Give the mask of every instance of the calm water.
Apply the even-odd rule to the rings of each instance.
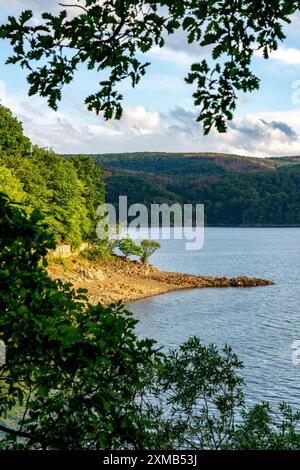
[[[224,289],[201,289],[178,291],[128,304],[138,321],[137,332],[141,337],[152,337],[165,347],[175,347],[192,335],[196,335],[207,344],[212,342],[222,347],[226,342],[232,346],[245,365],[243,373],[246,381],[245,393],[248,401],[258,402],[264,399],[276,404],[284,400],[299,408],[300,404],[300,365],[292,365],[292,342],[300,339],[300,229],[296,228],[268,229],[252,228],[206,228],[205,233],[205,246],[200,252],[185,251],[183,241],[177,240],[161,241],[162,248],[152,259],[152,263],[167,271],[178,271],[200,275],[211,275],[235,277],[241,275],[255,276],[274,280],[275,285],[271,286],[243,289],[232,288]]]

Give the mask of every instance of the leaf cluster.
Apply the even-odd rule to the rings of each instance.
[[[102,74],[98,89],[84,100],[89,110],[103,113],[105,119],[121,119],[123,97],[118,88],[122,81],[129,80],[134,88],[146,72],[149,62],[142,61],[142,54],[147,54],[153,46],[164,47],[167,37],[180,29],[184,32],[187,43],[199,46],[199,56],[205,51],[212,57],[193,63],[186,79],[187,83],[195,86],[194,101],[199,110],[198,120],[202,122],[205,135],[215,126],[219,132],[226,132],[226,121],[232,119],[239,93],[253,91],[259,89],[259,78],[254,75],[251,69],[254,54],[259,51],[266,60],[270,53],[278,48],[278,44],[285,39],[283,25],[290,22],[290,16],[300,8],[297,0],[234,0],[230,1],[198,0],[186,0],[179,2],[168,0],[104,0],[85,0],[84,4],[67,5],[56,15],[44,12],[39,25],[33,21],[33,11],[24,10],[18,18],[10,16],[7,23],[1,26],[0,37],[9,41],[14,49],[7,62],[11,64],[18,64],[28,71],[29,95],[39,94],[47,98],[49,106],[56,110],[61,99],[63,87],[71,82],[80,65],[85,64],[88,70],[95,70]]]

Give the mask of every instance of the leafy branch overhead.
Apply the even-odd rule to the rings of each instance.
[[[203,121],[204,133],[208,133],[214,125],[220,132],[226,132],[226,121],[232,119],[236,104],[238,91],[249,92],[259,88],[259,79],[251,72],[251,63],[255,51],[261,50],[266,60],[271,51],[277,49],[278,43],[284,40],[283,24],[291,22],[290,16],[299,9],[299,2],[294,0],[219,0],[185,0],[178,2],[171,0],[87,0],[80,2],[73,0],[73,5],[60,3],[62,10],[57,16],[44,12],[40,24],[33,20],[33,12],[29,10],[23,11],[19,18],[9,17],[7,23],[1,26],[0,37],[9,40],[14,52],[6,62],[19,65],[28,71],[29,95],[39,94],[47,98],[50,107],[56,110],[61,99],[63,86],[71,82],[80,64],[85,63],[88,69],[103,73],[98,89],[85,100],[89,111],[102,112],[106,120],[121,118],[123,97],[117,86],[123,81],[130,78],[133,88],[137,85],[150,63],[142,61],[142,54],[148,53],[153,46],[164,47],[166,37],[179,29],[185,32],[187,43],[199,45],[199,62],[193,64],[186,78],[186,82],[195,86],[194,101],[199,110],[198,121]],[[211,57],[208,61],[202,58],[202,47],[211,50]]]

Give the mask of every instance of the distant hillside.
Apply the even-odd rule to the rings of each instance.
[[[241,156],[218,153],[135,153],[132,154],[127,153],[123,154],[114,154],[92,155],[94,161],[105,169],[113,172],[121,170],[135,173],[167,175],[191,175],[195,176],[212,175],[217,175],[234,172],[243,173],[248,173],[260,171],[272,171],[276,166],[276,162],[269,159],[250,158]]]
[[[300,156],[287,156],[285,157],[274,157],[271,159],[276,165],[280,170],[300,169]]]
[[[205,207],[206,223],[210,225],[252,225],[300,225],[300,157],[255,158],[218,153],[124,153],[116,154],[90,155],[92,159],[104,169],[107,192],[107,201],[117,205],[119,195],[127,195],[129,204],[143,203],[148,206],[152,203],[203,203]]]
[[[281,162],[282,164],[292,162],[300,162],[300,156],[282,156],[280,157],[272,157],[269,159],[275,162]]]

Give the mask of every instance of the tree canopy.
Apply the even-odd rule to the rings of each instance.
[[[149,154],[138,153],[136,154],[118,154],[93,156],[94,160],[106,170],[106,200],[117,208],[120,195],[127,194],[128,204],[143,203],[150,209],[153,203],[164,204],[197,204],[201,203],[205,205],[205,223],[213,226],[244,225],[300,225],[300,156],[264,159],[226,155],[215,156],[208,154],[201,154],[193,156],[188,154]]]
[[[29,215],[36,208],[44,217],[44,221],[54,235],[57,242],[63,242],[78,247],[85,240],[93,240],[96,236],[96,228],[97,222],[96,209],[104,200],[104,185],[100,168],[88,157],[66,159],[52,151],[33,146],[28,138],[24,136],[22,126],[7,108],[0,106],[0,190],[9,197],[12,202],[20,204]]]
[[[10,41],[14,52],[8,59],[7,63],[18,64],[28,71],[29,95],[39,94],[47,98],[50,108],[57,109],[63,87],[71,82],[80,64],[86,64],[87,68],[102,73],[98,89],[86,99],[87,109],[104,113],[105,119],[121,119],[123,97],[118,88],[119,84],[128,78],[134,88],[146,72],[149,62],[142,61],[142,54],[149,52],[152,46],[164,47],[166,38],[180,29],[184,32],[187,43],[199,45],[199,57],[203,47],[211,52],[211,60],[201,59],[193,64],[186,77],[187,84],[195,84],[194,101],[199,110],[198,120],[203,122],[204,132],[208,133],[213,125],[221,132],[226,131],[226,121],[232,119],[236,105],[238,92],[250,92],[259,88],[259,78],[253,74],[251,67],[253,55],[260,50],[266,60],[270,53],[278,48],[278,44],[285,39],[284,24],[291,21],[290,16],[300,8],[297,0],[219,0],[185,0],[175,2],[171,0],[86,0],[82,3],[74,1],[71,5],[62,3],[62,10],[57,16],[44,11],[40,22],[32,21],[34,13],[29,10],[23,11],[18,19],[10,16],[7,23],[1,26],[0,37]]]
[[[0,163],[0,192],[8,196],[12,203],[20,203],[24,202],[26,198],[26,194],[24,190],[22,184],[13,171]]]
[[[29,154],[31,149],[31,143],[29,139],[23,134],[23,128],[21,123],[14,117],[9,109],[0,104],[0,156],[6,153],[13,154],[17,153],[24,154]]]
[[[141,248],[142,252],[141,257],[141,261],[143,264],[147,264],[149,260],[149,259],[160,247],[160,243],[156,242],[157,241],[149,240],[146,239],[141,241]]]
[[[130,257],[131,256],[141,256],[142,252],[141,247],[134,242],[135,241],[127,237],[122,239],[118,241],[116,245],[126,259]]]
[[[83,188],[82,195],[85,201],[85,204],[88,211],[89,226],[85,228],[85,231],[83,235],[86,239],[94,239],[96,236],[96,226],[97,222],[96,209],[104,200],[105,194],[105,187],[102,176],[103,176],[103,172],[99,166],[95,165],[92,159],[86,156],[79,156],[69,159],[75,168],[78,176],[83,184]]]

